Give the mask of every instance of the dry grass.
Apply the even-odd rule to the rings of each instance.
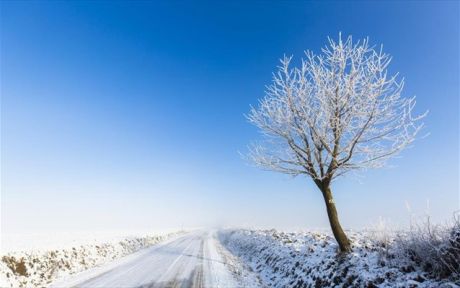
[[[444,225],[435,225],[431,223],[429,217],[421,223],[413,225],[410,230],[406,235],[400,235],[395,239],[395,243],[400,253],[409,259],[424,270],[439,278],[444,278],[451,277],[460,280],[460,222],[459,215],[455,215],[451,223]]]
[[[380,251],[381,258],[390,265],[399,267],[403,270],[411,271],[415,268],[419,268],[426,272],[434,278],[441,279],[450,279],[460,283],[460,218],[457,212],[451,222],[444,225],[436,225],[431,222],[428,216],[421,220],[412,223],[410,229],[407,231],[395,233],[385,229],[381,230],[372,236]]]

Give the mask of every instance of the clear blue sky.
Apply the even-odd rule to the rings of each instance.
[[[320,194],[307,178],[295,178],[258,170],[246,164],[237,151],[245,152],[248,143],[260,137],[258,131],[247,123],[243,115],[262,96],[280,57],[285,53],[300,57],[305,49],[317,51],[326,44],[326,37],[352,34],[355,39],[369,36],[372,44],[384,44],[384,50],[393,56],[391,72],[399,71],[406,79],[405,96],[418,96],[417,112],[430,110],[425,131],[432,134],[389,163],[395,167],[364,172],[360,177],[344,177],[334,184],[337,205],[344,227],[360,228],[371,225],[381,217],[405,226],[409,219],[406,201],[414,213],[423,214],[429,199],[431,216],[437,221],[446,221],[459,206],[459,3],[435,1],[343,2],[259,1],[196,2],[178,1],[127,2],[1,1],[1,39],[2,231],[153,229],[224,224],[293,228],[328,227],[324,204]]]

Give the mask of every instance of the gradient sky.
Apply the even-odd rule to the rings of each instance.
[[[347,228],[371,227],[381,217],[396,225],[407,225],[411,216],[405,204],[411,206],[411,213],[424,214],[429,201],[429,213],[437,223],[450,219],[459,205],[459,3],[437,1],[341,2],[259,1],[195,2],[178,1],[132,2],[1,1],[1,171],[2,232],[149,229],[220,225],[244,225],[285,228],[308,228],[329,227],[322,197],[309,179],[262,171],[247,164],[239,155],[251,141],[260,139],[260,134],[242,116],[261,98],[280,57],[285,53],[299,58],[306,49],[317,51],[326,44],[327,36],[337,37],[340,31],[357,39],[369,36],[371,43],[384,46],[384,50],[394,57],[389,70],[400,73],[406,78],[405,96],[417,96],[417,113],[430,109],[425,131],[431,136],[420,140],[390,163],[394,167],[362,172],[359,177],[349,176],[338,180],[333,187],[342,223]]]

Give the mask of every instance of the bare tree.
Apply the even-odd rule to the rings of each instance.
[[[262,130],[265,141],[259,144],[253,144],[250,148],[249,158],[256,164],[265,169],[293,175],[307,175],[312,178],[324,197],[331,228],[342,252],[347,252],[351,250],[350,242],[340,225],[331,189],[331,182],[339,176],[354,170],[381,167],[390,158],[414,141],[416,135],[423,125],[419,120],[427,114],[412,116],[416,98],[401,98],[404,80],[398,80],[398,74],[389,77],[387,68],[392,58],[381,49],[377,50],[370,46],[367,39],[353,43],[351,35],[344,42],[340,35],[337,43],[332,38],[319,56],[310,51],[305,52],[306,58],[302,60],[300,67],[290,68],[291,57],[284,57],[273,78],[272,84],[267,87],[265,96],[256,108],[252,107],[247,117],[250,122]]]

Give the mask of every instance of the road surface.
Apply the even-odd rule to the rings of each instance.
[[[140,287],[144,288],[151,287],[235,287],[239,286],[218,251],[219,247],[215,238],[215,233],[207,231],[196,231],[148,248],[129,256],[115,261],[107,265],[86,271],[64,281],[56,283],[51,287]]]

